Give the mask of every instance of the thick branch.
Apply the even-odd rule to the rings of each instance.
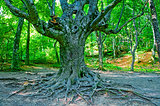
[[[32,0],[26,0],[26,4],[29,14],[29,19],[28,20],[33,24],[37,24],[37,23],[39,19],[38,13],[34,4]]]
[[[121,31],[121,29],[125,26],[130,22],[135,19],[142,16],[143,14],[144,16],[144,10],[148,2],[147,0],[146,2],[143,8],[142,7],[142,12],[136,16],[133,17],[124,23],[117,31],[116,27],[115,30],[111,29],[106,29],[108,28],[104,29],[98,29],[96,30],[102,31],[107,34],[112,34],[110,33],[115,34]]]
[[[93,19],[95,15],[96,15],[98,8],[97,6],[98,0],[89,0],[89,12],[88,13],[90,17],[91,15],[90,19],[92,16]],[[91,20],[92,20],[92,19],[91,19]]]
[[[68,7],[68,5],[67,0],[60,0],[61,7],[63,11],[64,12]]]
[[[52,0],[52,7],[50,4],[48,0],[47,1],[50,12],[50,16],[52,17],[55,16],[55,0]]]
[[[90,27],[92,27],[98,24],[102,19],[102,17],[103,19],[105,15],[112,9],[120,2],[122,1],[120,0],[115,0],[105,8],[104,11],[103,11],[91,22]]]
[[[115,30],[119,29],[118,28],[118,26],[121,20],[123,12],[125,5],[124,4],[124,0],[123,1],[123,5],[119,19],[118,23],[117,24]]]
[[[51,38],[57,39],[59,41],[58,39],[60,39],[59,35],[60,37],[62,33],[62,32],[58,30],[54,29],[55,28],[54,25],[51,27],[49,27],[47,23],[44,21],[43,21],[39,18],[37,10],[33,2],[33,0],[26,0],[24,1],[22,0],[24,4],[25,5],[28,12],[28,14],[22,11],[16,7],[13,6],[9,0],[4,0],[9,8],[13,14],[17,16],[26,18],[29,22],[33,24],[37,31],[43,35],[44,35]]]
[[[15,7],[11,4],[10,0],[4,0],[6,4],[10,10],[14,15],[19,17],[28,18],[29,16],[30,15],[21,10]]]
[[[51,7],[52,11],[52,14],[50,15],[54,16],[55,14],[55,0],[52,0],[52,9]]]

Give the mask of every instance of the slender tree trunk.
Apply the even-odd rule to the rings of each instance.
[[[159,64],[160,62],[160,35],[158,23],[157,15],[154,3],[154,0],[149,0],[150,7],[152,20],[153,30],[153,34],[154,32],[156,46],[159,59]]]
[[[156,48],[156,44],[154,42],[153,44],[152,53],[153,63],[156,63],[156,59],[155,55],[156,53],[155,52]]]
[[[57,40],[54,44],[54,49],[56,53],[56,57],[58,65],[60,63],[58,54],[56,44],[57,44]]]
[[[153,37],[154,41],[153,44],[152,53],[153,63],[157,62],[156,61],[156,57],[155,56],[156,52],[155,54],[156,49],[156,45],[155,36],[154,29],[152,27],[153,33]]]
[[[2,46],[4,41],[2,40],[0,47],[1,51],[0,56],[0,70],[3,70],[3,62],[4,64],[3,55],[3,47]]]
[[[6,62],[8,62],[8,52],[9,54],[8,50],[9,51],[8,47],[9,43],[9,39],[7,39],[7,45],[6,58]]]
[[[25,64],[28,65],[29,65],[29,48],[30,36],[30,22],[28,22],[28,28],[27,41],[26,46],[27,44],[26,51],[26,57]]]
[[[116,43],[115,38],[114,36],[112,42],[113,54],[114,59],[116,56],[116,52],[115,47]]]
[[[20,16],[19,21],[16,34],[15,35],[14,41],[13,54],[12,60],[11,69],[12,70],[14,71],[19,70],[19,47],[20,37],[22,29],[23,24],[24,22],[24,18],[21,18]]]
[[[19,46],[21,47],[20,56],[20,61],[24,61],[22,59],[23,55],[23,51],[22,44]]]
[[[98,69],[100,70],[104,70],[103,67],[103,52],[102,51],[103,45],[101,32],[100,31],[98,35],[98,32],[96,32],[97,41],[99,54],[99,65]]]
[[[134,67],[135,59],[135,52],[130,53],[132,54],[132,60],[131,67],[131,71],[134,71]]]
[[[90,46],[90,53],[91,51],[90,55],[93,56],[94,55],[93,44],[93,34],[89,35],[91,36],[90,43],[91,41]]]
[[[135,54],[138,44],[138,33],[135,20],[134,18],[133,23],[136,34],[135,32],[135,42],[136,42],[133,49],[131,53],[132,53],[132,58],[131,71],[134,71],[134,67],[135,59]],[[134,16],[134,11],[133,13],[133,18]]]

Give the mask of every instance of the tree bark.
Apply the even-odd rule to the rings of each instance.
[[[158,55],[159,61],[160,64],[160,35],[158,23],[157,15],[154,3],[154,0],[149,0],[151,14],[152,20],[153,31],[155,38],[156,47]]]
[[[30,22],[28,22],[28,32],[27,37],[26,50],[26,57],[25,64],[28,65],[29,65],[29,49],[30,37]]]
[[[134,67],[135,59],[135,54],[138,44],[138,34],[139,36],[137,29],[135,19],[133,20],[133,24],[135,31],[135,44],[133,50],[131,51],[132,57],[131,70],[132,71],[134,71]],[[133,12],[133,18],[134,16],[134,10]]]
[[[155,51],[156,51],[156,40],[155,40],[155,33],[154,33],[154,30],[152,26],[152,30],[153,30],[153,40],[155,41],[153,42],[153,48],[152,48],[152,59],[153,59],[153,63],[156,63],[156,58],[155,55],[156,54]],[[152,25],[153,26],[153,25]]]
[[[18,25],[14,40],[13,54],[12,58],[11,69],[13,71],[19,70],[20,69],[19,66],[19,47],[20,37],[22,29],[22,27],[24,22],[24,18],[21,18],[20,16]]]
[[[70,78],[72,82],[77,79],[83,77],[84,74],[87,68],[84,61],[84,52],[85,42],[81,42],[81,44],[79,40],[75,40],[71,42],[69,42],[64,46],[60,45],[60,56],[61,68],[58,74],[60,77],[60,79],[65,79]],[[69,39],[71,39],[70,37]]]

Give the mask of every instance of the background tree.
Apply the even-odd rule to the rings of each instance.
[[[30,22],[28,22],[28,26],[27,37],[27,41],[26,46],[27,44],[26,51],[26,57],[25,64],[29,65],[29,50],[30,38]]]
[[[154,4],[154,0],[149,0],[151,14],[152,20],[153,32],[154,38],[155,36],[155,41],[158,55],[159,59],[159,64],[160,62],[160,37],[159,26],[157,16],[156,9]]]
[[[100,70],[104,70],[102,71],[106,70],[103,68],[103,50],[102,50],[103,48],[103,44],[105,40],[104,38],[103,40],[104,34],[103,36],[101,32],[96,32],[97,41],[98,47],[99,61],[99,65],[98,69]]]
[[[57,41],[55,41],[54,46],[54,48],[56,56],[57,63],[60,64],[59,57],[57,49],[56,45],[57,47],[56,43],[57,45]]]
[[[20,37],[23,25],[24,21],[24,18],[21,18],[20,16],[18,25],[14,40],[13,54],[11,68],[11,70],[15,71],[20,69],[19,66],[19,47]]]

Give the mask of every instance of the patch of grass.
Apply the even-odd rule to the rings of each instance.
[[[98,59],[98,58],[89,57],[85,57],[85,61],[88,67],[91,68],[97,69],[99,64]],[[107,70],[122,70],[124,69],[120,67],[113,64],[108,63],[104,62],[103,66],[104,64],[104,69]]]
[[[104,68],[107,70],[116,70],[120,71],[124,69],[120,67],[113,64],[105,63],[104,64]]]
[[[60,68],[61,65],[57,63],[51,65],[53,66],[51,67],[56,68]]]

